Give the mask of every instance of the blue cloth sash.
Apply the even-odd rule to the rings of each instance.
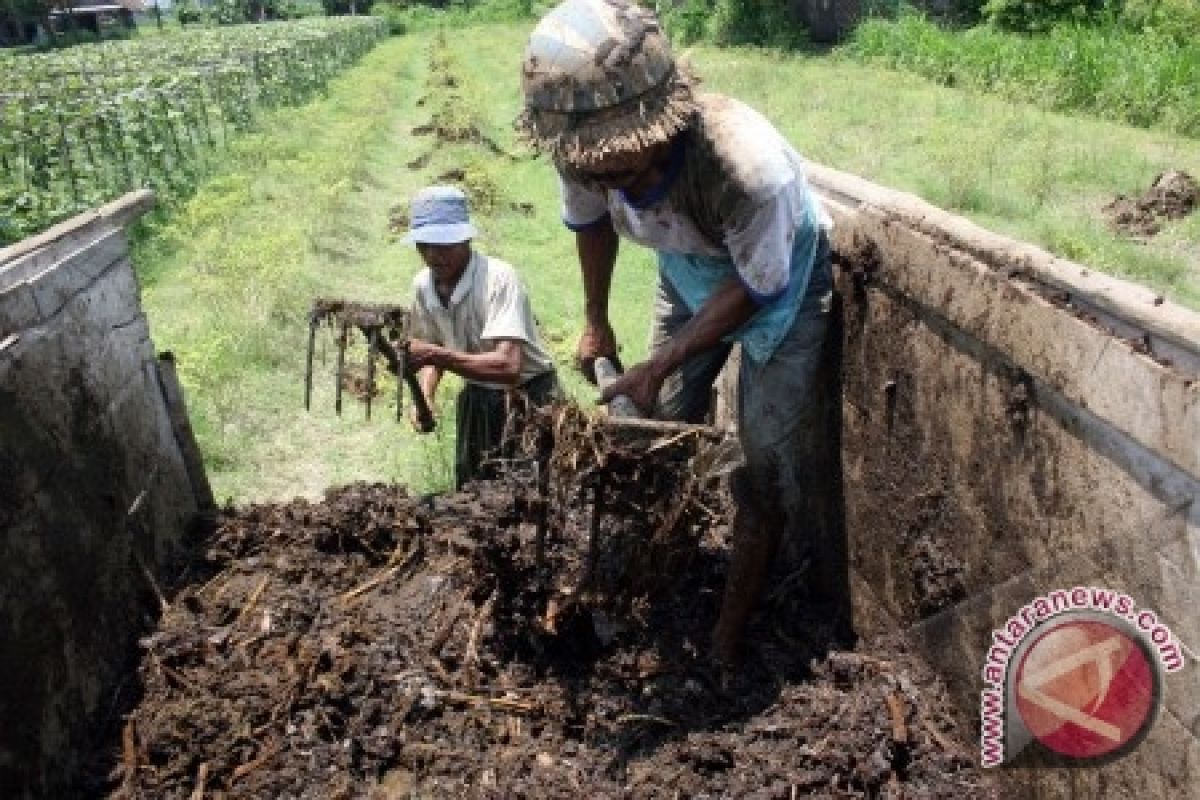
[[[820,230],[812,197],[806,204],[804,222],[797,228],[791,256],[789,282],[781,294],[762,305],[754,315],[733,332],[725,337],[725,341],[736,341],[742,344],[743,353],[756,362],[765,363],[791,327],[809,284],[818,245]],[[658,268],[663,279],[669,282],[693,314],[699,311],[718,288],[738,274],[732,259],[702,256],[657,250]]]

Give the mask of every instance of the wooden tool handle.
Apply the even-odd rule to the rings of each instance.
[[[417,378],[413,372],[405,371],[404,379],[413,397],[414,406],[417,412],[418,422],[421,432],[426,433],[432,432],[436,427],[436,422]]]
[[[417,413],[419,429],[424,433],[432,432],[436,427],[436,421],[430,409],[416,375],[403,364],[400,356],[393,345],[384,336],[378,336],[378,342],[379,350],[387,361],[390,370],[404,380],[410,391]]]
[[[611,360],[605,357],[597,357],[594,363],[594,368],[598,386],[602,391],[617,380],[621,374]],[[609,416],[625,419],[641,418],[642,416],[637,407],[629,397],[624,395],[618,395],[608,402]]]

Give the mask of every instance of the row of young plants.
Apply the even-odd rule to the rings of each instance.
[[[189,31],[169,38],[105,42],[55,52],[23,55],[0,55],[0,73],[6,77],[0,91],[0,245],[10,243],[137,187],[151,187],[166,200],[190,191],[230,137],[249,126],[260,108],[302,103],[387,35],[386,24],[374,17],[306,19],[294,22]]]

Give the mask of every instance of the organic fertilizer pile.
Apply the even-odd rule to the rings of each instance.
[[[499,477],[453,495],[417,500],[395,486],[358,484],[330,491],[324,501],[255,506],[226,514],[185,583],[173,592],[157,629],[142,641],[141,696],[103,756],[90,796],[163,798],[754,797],[981,797],[992,793],[937,682],[896,647],[829,652],[830,630],[796,592],[777,592],[753,624],[744,665],[724,674],[705,655],[723,584],[729,514],[715,455],[721,446],[692,435],[615,436],[575,412],[558,410],[524,429],[525,441],[541,459],[512,459]]]
[[[1105,207],[1105,215],[1111,227],[1121,234],[1138,237],[1149,237],[1159,233],[1164,222],[1180,219],[1192,213],[1200,204],[1200,184],[1188,173],[1176,170],[1169,170],[1157,176],[1149,190],[1140,198],[1132,198],[1120,195]]]

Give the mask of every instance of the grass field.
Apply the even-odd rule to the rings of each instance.
[[[368,424],[353,403],[340,419],[333,414],[332,379],[319,380],[311,414],[302,409],[305,312],[316,294],[406,303],[419,258],[389,232],[389,218],[417,188],[456,170],[476,201],[481,250],[511,261],[527,280],[536,313],[573,392],[582,398],[595,397],[567,367],[579,326],[580,288],[572,238],[560,225],[557,186],[551,167],[516,149],[511,124],[519,105],[517,66],[530,23],[454,29],[447,37],[425,31],[388,40],[332,84],[328,96],[300,108],[272,112],[231,149],[227,166],[171,218],[150,223],[140,235],[135,254],[156,346],[177,352],[193,418],[217,495],[240,502],[320,493],[325,487],[358,479],[402,481],[424,491],[447,485],[452,426],[424,439],[392,421],[385,405]],[[832,58],[700,47],[688,53],[709,88],[739,96],[768,115],[809,158],[918,195],[996,230],[1038,243],[1057,253],[1149,284],[1182,302],[1200,308],[1200,215],[1175,225],[1146,245],[1122,242],[1105,231],[1099,209],[1118,193],[1141,193],[1160,170],[1179,167],[1200,176],[1200,147],[1191,139],[1043,111]],[[627,363],[644,356],[654,269],[650,255],[627,245],[619,263],[612,308]],[[498,146],[499,153],[477,141],[435,145],[434,138],[412,133],[436,115],[450,128],[473,131]],[[432,63],[456,76],[456,89],[428,85]],[[450,422],[454,386],[444,386],[439,400]],[[326,348],[325,376],[331,375],[332,347]]]
[[[1184,17],[1184,6],[1173,11],[1162,6],[1160,24],[1144,26],[1130,21],[1085,25],[1063,24],[1037,36],[1006,32],[982,25],[968,30],[948,29],[914,12],[902,13],[895,19],[871,19],[858,26],[843,53],[869,62],[913,72],[947,86],[969,87],[1057,110],[1071,110],[1144,127],[1158,127],[1191,136],[1200,135],[1200,20],[1200,11],[1190,10],[1190,21]]]

